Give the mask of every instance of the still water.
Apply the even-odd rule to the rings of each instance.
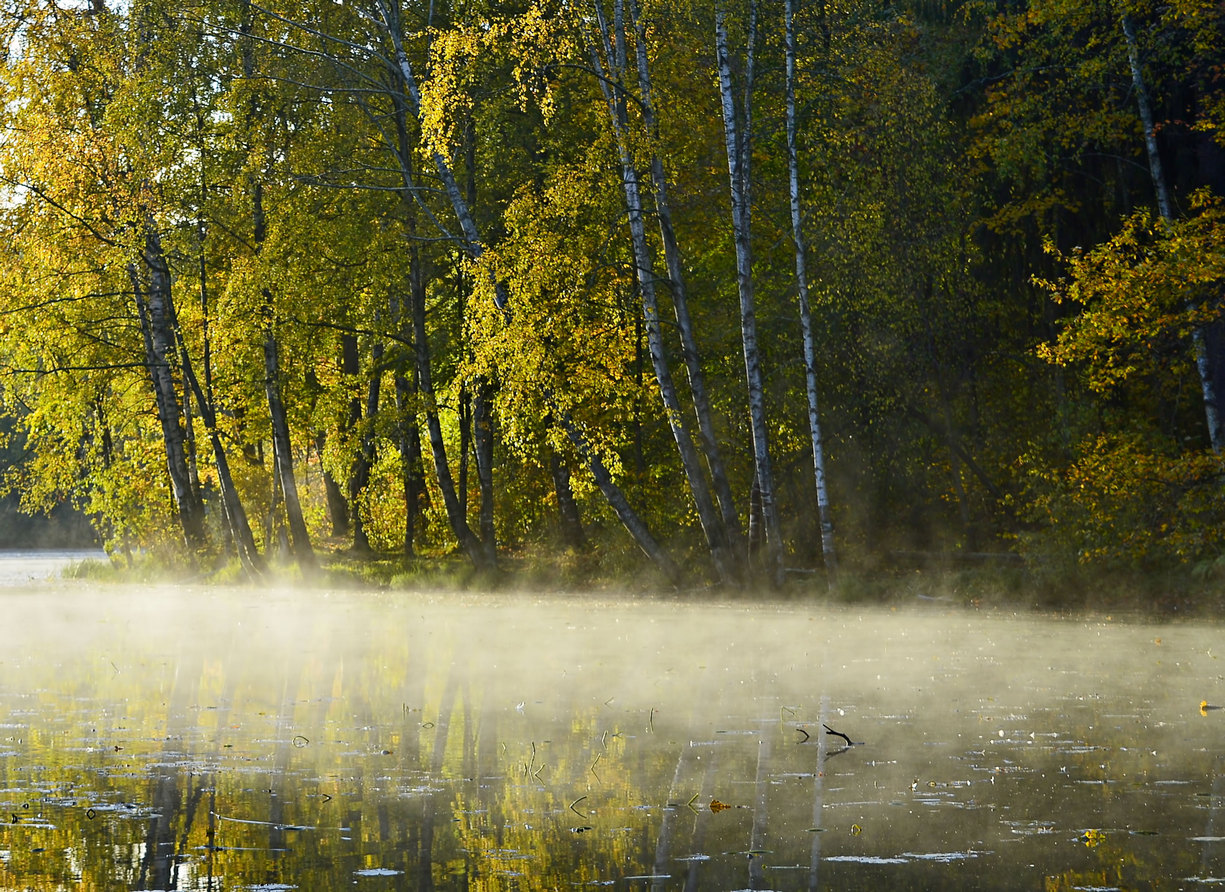
[[[102,587],[62,582],[21,582],[0,592],[0,889],[213,890],[559,889],[1174,888],[1225,883],[1225,709],[1221,629],[1209,626],[965,613],[929,604],[912,612],[830,608],[815,602],[764,606],[623,600],[577,594],[571,598]]]

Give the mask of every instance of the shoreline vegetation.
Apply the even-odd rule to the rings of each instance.
[[[469,596],[629,598],[650,600],[785,604],[854,608],[977,610],[1162,619],[1225,620],[1225,584],[1218,573],[1181,571],[1161,574],[1079,567],[1029,566],[1008,554],[964,556],[906,554],[888,568],[860,569],[841,574],[836,586],[828,586],[820,570],[790,568],[782,584],[731,588],[714,585],[671,586],[666,578],[645,568],[636,574],[602,572],[587,554],[547,552],[501,556],[497,571],[477,571],[459,554],[427,558],[408,558],[396,553],[356,553],[339,545],[335,551],[320,548],[318,566],[305,575],[291,560],[282,558],[263,579],[252,581],[236,559],[218,564],[207,571],[185,575],[182,564],[167,565],[151,555],[135,556],[130,562],[102,556],[73,562],[64,569],[63,577],[106,585],[141,584],[203,584],[223,587],[361,591]]]
[[[1218,2],[753,0],[298,1],[0,0],[0,493],[27,515],[58,519],[0,526],[24,542],[71,541],[86,521],[122,576],[166,575],[221,584],[340,578],[371,585],[514,589],[539,586],[899,603],[1142,606],[1157,613],[1217,612],[1225,581],[1225,7]]]

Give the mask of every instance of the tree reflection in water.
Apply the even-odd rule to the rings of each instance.
[[[7,595],[0,678],[0,887],[51,889],[277,890],[294,888],[549,889],[611,884],[647,889],[769,888],[1174,886],[1224,875],[1219,713],[1196,707],[1221,692],[1212,628],[939,613],[855,614],[808,607],[633,603],[283,592],[246,602],[216,590],[98,591],[49,588]]]

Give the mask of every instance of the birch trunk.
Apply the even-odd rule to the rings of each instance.
[[[716,51],[728,162],[741,320],[741,329],[756,472],[765,530],[767,569],[771,583],[776,587],[783,582],[783,549],[769,452],[763,381],[757,337],[752,267],[751,233],[751,142],[754,51],[756,24],[756,1],[751,0],[744,81],[743,114],[737,113],[723,5],[716,7]]]
[[[621,0],[614,0],[614,25],[611,33],[600,2],[596,0],[595,7],[602,43],[600,50],[590,49],[616,136],[625,201],[649,355],[668,424],[677,448],[716,572],[724,584],[734,584],[738,579],[735,557],[730,552],[726,529],[714,504],[697,449],[687,428],[663,343],[655,284],[657,278],[646,235],[640,180],[628,144],[628,127],[622,94],[611,87],[610,82],[622,85],[626,68],[624,30]]]
[[[590,447],[577,424],[560,406],[552,392],[545,392],[545,402],[556,416],[620,521],[642,551],[675,583],[681,578],[680,570],[655,539],[618,487],[596,452]],[[438,152],[432,152],[432,160],[462,232],[461,242],[470,259],[481,257],[483,245],[469,206],[458,185],[449,161]],[[377,0],[376,6],[382,19],[382,26],[392,43],[393,56],[402,88],[410,111],[415,117],[420,115],[420,94],[413,71],[403,45],[398,9],[385,0]],[[399,159],[406,188],[411,194],[416,189],[409,157],[402,152]],[[501,283],[495,283],[495,303],[504,316],[509,316],[509,298]]]
[[[1129,63],[1145,140],[1147,157],[1161,218],[1169,224],[1174,220],[1173,206],[1156,139],[1156,128],[1146,81],[1143,74],[1134,23],[1129,15],[1125,14],[1120,18],[1128,50]],[[1210,354],[1210,344],[1202,326],[1193,330],[1193,345],[1210,443],[1213,452],[1219,455],[1225,450],[1225,401],[1217,377],[1217,370],[1221,368],[1222,362]]]
[[[803,236],[799,181],[796,102],[796,40],[794,19],[798,0],[786,0],[785,23],[786,85],[786,133],[788,160],[791,225],[795,251],[796,275],[805,371],[809,429],[813,458],[816,499],[823,557],[828,584],[832,588],[836,582],[837,560],[827,481],[819,411],[814,340],[807,274],[806,251]]]
[[[644,29],[634,0],[629,0],[629,13],[635,35],[637,77],[643,122],[651,141],[650,175],[654,202],[668,274],[673,306],[703,451],[711,476],[712,487],[719,506],[729,546],[735,555],[743,552],[742,531],[734,497],[727,475],[714,425],[713,416],[691,317],[689,313],[683,261],[675,232],[668,193],[668,182],[662,159],[656,149],[658,130]]]
[[[148,276],[148,288],[146,293],[138,268],[132,263],[128,269],[140,320],[148,369],[154,391],[173,496],[185,542],[194,551],[207,543],[203,506],[197,492],[192,488],[186,450],[186,437],[181,421],[181,412],[170,361],[174,348],[172,325],[171,277],[161,246],[160,235],[153,221],[146,223],[145,239],[141,259]]]

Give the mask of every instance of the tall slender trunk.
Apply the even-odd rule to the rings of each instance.
[[[837,560],[825,465],[825,461],[819,410],[814,338],[807,272],[806,250],[803,236],[799,178],[796,102],[796,52],[795,15],[798,0],[786,0],[785,21],[786,87],[786,133],[788,160],[791,226],[795,250],[796,276],[804,359],[809,429],[813,459],[815,489],[822,550],[827,582],[832,589],[836,581]]]
[[[247,515],[233,480],[226,451],[218,429],[216,411],[210,391],[199,381],[176,315],[171,319],[180,352],[180,360],[186,384],[196,401],[212,450],[221,498],[221,506],[230,541],[244,570],[253,578],[262,575],[265,569],[263,560],[256,546]],[[201,282],[202,300],[207,304],[206,285]],[[205,356],[208,351],[206,339]],[[206,329],[204,334],[207,340],[208,334]]]
[[[622,0],[614,0],[614,23],[611,34],[600,1],[594,3],[602,44],[599,49],[592,47],[591,54],[616,135],[625,201],[637,276],[648,350],[665,414],[707,542],[713,565],[722,582],[732,584],[738,580],[737,563],[730,549],[725,526],[712,498],[700,457],[687,427],[663,342],[655,284],[657,279],[647,238],[639,175],[635,167],[628,140],[628,125],[622,89],[626,70],[626,52]]]
[[[771,583],[776,586],[783,582],[783,547],[770,458],[764,382],[757,337],[751,242],[751,207],[752,109],[757,6],[755,0],[750,1],[742,112],[737,111],[731,67],[724,8],[720,3],[716,8],[716,51],[728,162],[741,322],[741,329],[756,472],[765,532],[767,568]]]
[[[281,392],[281,374],[275,302],[270,287],[264,286],[261,290],[261,308],[264,367],[264,389],[270,417],[273,451],[274,472],[283,497],[293,553],[301,569],[313,569],[316,563],[303,514],[293,464],[292,442]],[[249,177],[252,196],[253,249],[257,257],[262,253],[267,231],[262,173],[258,170]],[[256,73],[253,42],[251,38],[251,8],[249,0],[243,1],[241,30],[245,38],[241,44],[241,62],[244,79],[253,80]],[[248,132],[256,126],[261,115],[252,97],[246,110]],[[245,151],[250,157],[255,151],[249,144]]]
[[[1129,63],[1145,140],[1147,157],[1160,215],[1167,224],[1174,221],[1173,205],[1156,138],[1157,131],[1147,86],[1143,73],[1134,23],[1129,14],[1122,14],[1121,21],[1128,50]],[[1193,330],[1193,345],[1205,414],[1207,429],[1212,450],[1219,455],[1225,450],[1225,382],[1219,381],[1218,376],[1225,363],[1225,358],[1212,356],[1210,349],[1220,338],[1207,338],[1203,326]]]
[[[713,490],[718,502],[729,546],[736,555],[743,550],[741,527],[735,501],[721,453],[692,320],[689,311],[683,261],[673,221],[666,174],[662,159],[657,149],[658,129],[646,44],[646,36],[635,0],[628,0],[628,11],[634,31],[640,108],[651,147],[650,173],[652,196],[659,225],[673,307],[703,452],[710,472]]]
[[[481,544],[473,533],[461,508],[447,455],[439,417],[436,395],[433,384],[429,351],[426,332],[426,291],[424,277],[418,263],[413,268],[411,295],[411,309],[418,378],[424,403],[427,431],[434,462],[435,473],[449,522],[461,548],[475,566],[480,569],[493,569]]]
[[[680,570],[658,543],[618,487],[597,453],[589,444],[580,427],[559,405],[555,396],[546,387],[545,402],[554,413],[622,524],[643,552],[675,583],[681,578]],[[449,160],[435,150],[431,157],[461,230],[463,246],[471,259],[478,259],[484,250],[480,234],[467,202],[458,186]],[[409,109],[416,116],[420,115],[420,95],[414,74],[403,45],[398,8],[386,0],[378,0],[378,5],[387,33],[393,44],[394,58]],[[509,298],[504,285],[494,282],[494,298],[497,308],[505,317],[509,317]],[[401,153],[400,162],[406,190],[411,194],[416,190],[408,155]]]
[[[173,496],[185,542],[192,549],[202,548],[207,542],[203,505],[192,485],[187,456],[185,431],[181,422],[181,408],[171,368],[173,349],[171,277],[161,246],[160,234],[154,222],[149,220],[146,225],[141,261],[148,278],[147,292],[140,270],[134,262],[128,269],[141,326],[147,365],[154,391]]]
[[[341,336],[341,372],[351,389],[348,410],[343,421],[343,430],[347,436],[351,436],[362,419],[363,405],[358,382],[361,371],[358,337],[354,334],[346,333]],[[359,449],[350,467],[346,487],[346,491],[348,502],[344,519],[344,533],[348,535],[353,525],[364,472],[361,467],[362,457]]]
[[[427,493],[422,464],[422,447],[417,415],[419,376],[415,369],[415,349],[409,356],[414,367],[410,381],[403,359],[396,363],[393,377],[396,409],[398,422],[399,446],[403,468],[403,487],[405,507],[404,553],[411,558],[415,553],[414,543],[421,498]],[[405,312],[402,299],[392,296],[389,307],[392,320],[398,329],[400,345],[414,344],[411,312]],[[414,253],[413,265],[418,264],[417,249],[414,245],[410,250]]]
[[[481,542],[486,551],[487,559],[494,560],[496,555],[496,541],[493,466],[494,446],[493,383],[483,376],[478,380],[473,402],[473,429],[474,455],[480,499],[478,526]]]
[[[359,454],[355,469],[353,485],[355,496],[353,504],[353,550],[364,553],[370,551],[369,535],[361,509],[361,496],[368,488],[375,457],[376,440],[374,422],[379,407],[382,373],[381,367],[384,350],[382,343],[377,342],[372,345],[370,371],[367,387],[365,410],[365,422],[363,426]]]

